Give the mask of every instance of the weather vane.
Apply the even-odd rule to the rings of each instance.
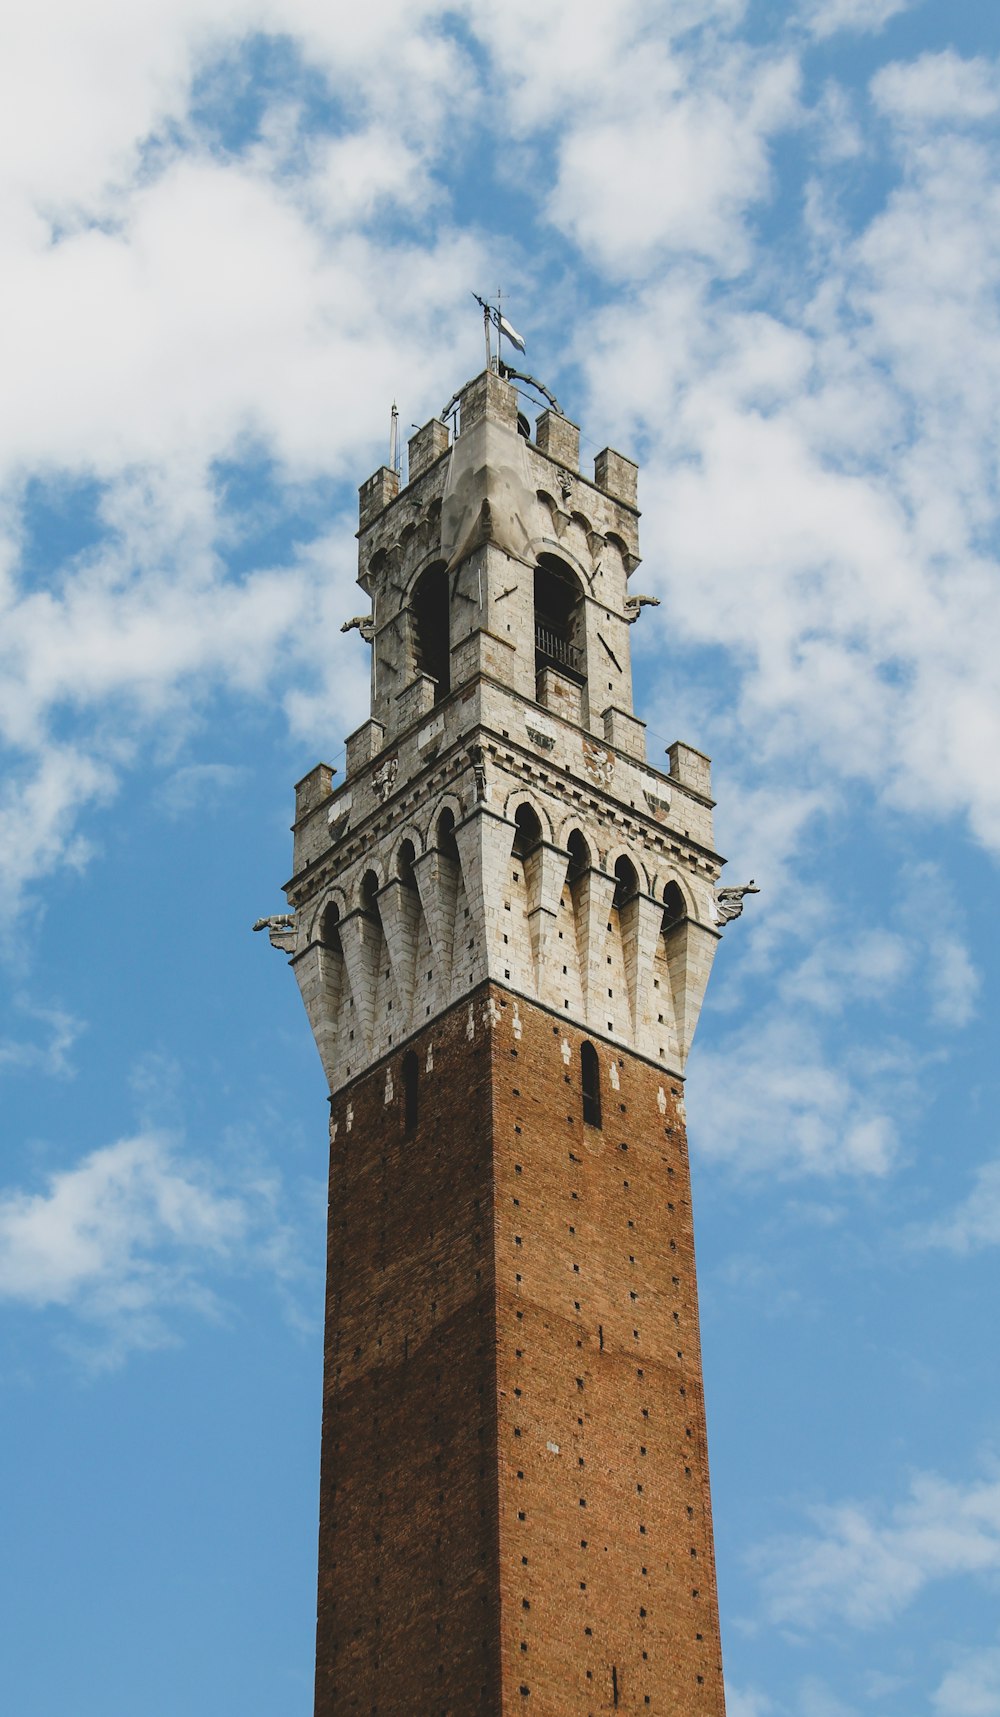
[[[496,306],[491,304],[476,293],[472,294],[483,311],[484,331],[488,369],[493,368],[493,356],[490,330],[492,325],[497,331],[497,346],[496,357],[498,367],[500,362],[500,343],[502,337],[506,337],[518,352],[525,353],[525,341],[502,313],[502,293],[498,286]]]

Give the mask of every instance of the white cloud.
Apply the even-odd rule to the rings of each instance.
[[[159,802],[170,817],[181,817],[200,807],[212,806],[234,791],[246,780],[248,772],[244,767],[220,763],[202,763],[180,766],[166,779],[158,796]]]
[[[686,252],[709,258],[726,273],[740,267],[747,257],[740,217],[748,205],[762,197],[769,186],[768,137],[789,123],[796,110],[797,68],[792,60],[756,64],[745,54],[730,54],[709,84],[680,75],[690,68],[679,66],[665,95],[648,105],[631,101],[627,116],[600,124],[591,119],[571,129],[558,148],[558,174],[549,205],[552,218],[614,278],[632,278],[645,273],[668,252]]]
[[[891,1048],[853,1056],[850,1068],[834,1055],[808,1020],[780,1014],[749,1020],[714,1044],[696,1048],[688,1081],[690,1105],[698,1111],[700,1149],[714,1161],[723,1161],[737,1173],[757,1174],[882,1177],[892,1168],[899,1148],[893,1111],[908,1088],[911,1070],[908,1056]]]
[[[244,1151],[239,1181],[226,1186],[208,1165],[180,1152],[163,1133],[147,1130],[94,1151],[72,1167],[51,1174],[43,1191],[8,1190],[0,1194],[0,1297],[36,1310],[51,1309],[91,1335],[65,1341],[93,1365],[118,1364],[132,1348],[157,1346],[174,1339],[173,1327],[182,1312],[217,1318],[225,1308],[216,1286],[227,1274],[260,1268],[271,1276],[293,1319],[300,1317],[290,1298],[290,1287],[299,1271],[290,1222],[278,1212],[286,1197],[274,1175],[254,1167]]]
[[[983,1164],[976,1170],[971,1191],[950,1213],[936,1221],[910,1231],[909,1238],[913,1245],[949,1251],[961,1256],[966,1256],[1000,1244],[1000,1160],[994,1160]]]
[[[15,919],[25,888],[59,865],[86,863],[90,848],[78,832],[83,814],[115,795],[123,773],[152,741],[165,753],[197,722],[201,700],[221,686],[255,695],[272,686],[297,730],[335,746],[357,721],[365,666],[337,625],[354,606],[350,519],[337,536],[290,549],[287,563],[235,578],[226,571],[234,518],[215,472],[219,461],[257,459],[272,471],[275,491],[294,507],[296,486],[318,475],[358,479],[358,446],[383,436],[389,402],[398,390],[422,416],[439,407],[438,332],[479,270],[480,244],[435,223],[416,239],[367,231],[374,210],[428,202],[427,162],[461,135],[465,54],[439,30],[440,7],[383,7],[377,31],[362,17],[336,19],[306,2],[278,13],[234,1],[145,10],[141,30],[115,0],[103,0],[85,20],[52,4],[28,17],[0,72],[0,130],[21,116],[2,237],[8,437],[0,430],[0,503],[7,534],[0,590],[0,737],[11,751],[0,815],[3,915]],[[200,76],[232,94],[250,32],[275,25],[290,55],[319,69],[346,108],[336,136],[307,135],[295,97],[275,96],[243,154],[217,148],[207,129]],[[97,483],[99,543],[80,557],[49,569],[41,589],[23,580],[18,552],[30,543],[19,510],[30,475]],[[408,339],[398,342],[399,279],[407,280]],[[478,353],[474,323],[466,317],[470,370]],[[52,53],[49,78],[28,75]],[[72,746],[60,736],[72,718]]]
[[[910,120],[895,132],[901,179],[880,210],[855,234],[846,227],[833,196],[814,179],[807,211],[816,291],[806,298],[797,256],[786,283],[765,270],[757,288],[770,307],[748,308],[742,292],[720,293],[690,259],[597,318],[579,354],[591,381],[593,412],[620,444],[648,443],[642,493],[657,497],[644,522],[648,582],[665,599],[661,625],[682,642],[726,648],[739,689],[728,733],[744,733],[758,771],[825,773],[831,784],[860,777],[886,802],[926,817],[964,816],[983,844],[1000,851],[1000,793],[991,760],[1000,745],[1000,687],[991,641],[1000,626],[1000,570],[993,548],[1000,509],[1000,446],[994,404],[1000,381],[1000,248],[996,236],[996,154],[992,142],[947,131],[928,134]]]
[[[177,1287],[174,1265],[156,1266],[150,1256],[163,1246],[175,1254],[175,1263],[185,1254],[225,1253],[248,1232],[249,1214],[243,1200],[215,1193],[202,1169],[174,1159],[166,1142],[154,1135],[140,1135],[97,1150],[76,1167],[53,1174],[44,1193],[6,1192],[0,1199],[0,1295],[38,1307],[83,1302],[107,1312],[151,1306],[168,1276]]]
[[[814,35],[823,39],[841,31],[856,33],[878,32],[894,17],[913,6],[917,0],[805,0],[801,10],[803,20]]]
[[[774,1624],[804,1630],[836,1628],[841,1623],[864,1628],[886,1623],[903,1611],[932,1582],[961,1576],[994,1574],[1000,1567],[1000,1481],[993,1479],[961,1485],[924,1473],[914,1476],[907,1499],[888,1509],[874,1504],[847,1503],[811,1510],[816,1531],[800,1538],[775,1540],[755,1554],[767,1618]]]
[[[49,1076],[68,1077],[75,1071],[71,1059],[71,1051],[86,1027],[84,1022],[58,1006],[38,1004],[24,995],[14,998],[14,1012],[18,1017],[41,1024],[47,1035],[46,1041],[24,1037],[0,1037],[0,1071],[40,1071]]]
[[[1000,1647],[990,1647],[966,1653],[956,1665],[946,1673],[932,1697],[935,1712],[941,1717],[1000,1717]]]
[[[726,1691],[726,1705],[727,1717],[767,1717],[776,1710],[774,1705],[765,1695],[748,1688],[739,1688],[727,1682]]]
[[[872,79],[871,90],[874,103],[882,112],[904,122],[921,124],[947,121],[962,125],[990,118],[1000,107],[996,64],[982,59],[966,59],[951,49],[937,53],[926,53],[909,62],[895,62],[881,69]]]
[[[797,1717],[858,1717],[858,1713],[843,1703],[825,1682],[814,1676],[810,1676],[803,1681],[798,1691],[797,1708]]]

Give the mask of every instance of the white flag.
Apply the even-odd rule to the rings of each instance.
[[[525,353],[525,343],[523,339],[503,315],[499,315],[498,327],[501,334],[505,335],[512,344],[521,352]]]

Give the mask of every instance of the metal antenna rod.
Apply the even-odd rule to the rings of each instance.
[[[398,432],[399,416],[397,405],[394,400],[391,410],[389,457],[390,468],[394,471],[399,472],[399,436]]]

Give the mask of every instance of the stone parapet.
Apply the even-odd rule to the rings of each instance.
[[[399,494],[400,482],[399,472],[383,465],[359,488],[359,527],[362,531],[371,524]]]
[[[330,797],[332,790],[332,785],[336,770],[326,763],[319,763],[295,785],[295,814],[296,822],[307,816]]]
[[[539,451],[575,472],[579,467],[580,428],[558,412],[548,409],[543,411],[537,419],[535,441]]]
[[[419,479],[427,468],[448,451],[450,443],[448,427],[438,419],[432,419],[414,434],[408,441],[408,476],[410,484]]]
[[[666,749],[670,765],[670,775],[683,786],[708,799],[711,794],[711,761],[708,756],[683,742],[676,741]]]
[[[609,448],[605,448],[595,456],[595,482],[597,486],[630,508],[635,508],[637,501],[637,487],[638,467],[635,462]]]
[[[516,432],[518,411],[516,388],[490,369],[483,372],[467,384],[460,397],[459,412],[459,433],[463,434],[485,418],[502,423]]]

